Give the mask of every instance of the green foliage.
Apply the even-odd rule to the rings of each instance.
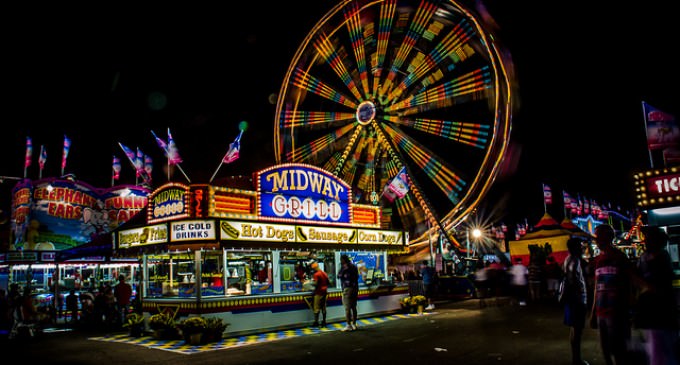
[[[126,320],[122,327],[143,326],[145,317],[141,314],[135,313],[131,313],[126,316]]]
[[[153,314],[149,319],[149,326],[152,330],[156,330],[169,329],[175,328],[175,324],[174,320],[170,315],[163,313]]]
[[[207,324],[204,318],[198,316],[188,317],[190,318],[185,319],[178,324],[178,326],[184,334],[188,334],[201,333],[206,329]]]
[[[206,329],[210,331],[214,331],[218,333],[220,333],[224,332],[229,325],[229,323],[225,323],[222,318],[216,317],[209,317],[205,319],[206,325]]]

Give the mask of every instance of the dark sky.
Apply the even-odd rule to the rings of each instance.
[[[239,121],[248,121],[250,127],[243,135],[240,160],[222,167],[217,176],[249,174],[274,163],[273,138],[275,106],[268,100],[278,92],[294,52],[315,23],[337,2],[326,0],[298,0],[290,2],[244,2],[234,9],[212,6],[168,6],[153,9],[121,8],[36,8],[7,11],[2,27],[1,103],[3,112],[0,175],[22,177],[26,135],[33,138],[34,160],[27,176],[37,179],[40,144],[48,148],[48,162],[42,176],[59,175],[64,133],[73,140],[65,172],[75,173],[78,179],[99,187],[110,186],[112,154],[123,158],[122,183],[134,183],[134,173],[117,143],[140,148],[155,159],[155,181],[162,182],[163,157],[152,136],[151,129],[164,138],[169,126],[185,163],[181,164],[193,182],[207,182],[238,132]],[[542,2],[490,0],[484,3],[498,24],[498,36],[513,57],[518,88],[518,108],[513,117],[511,158],[507,160],[508,167],[485,200],[482,208],[511,223],[526,217],[533,223],[543,214],[542,182],[551,186],[556,197],[565,189],[572,194],[633,208],[632,173],[649,167],[641,105],[642,100],[671,114],[679,115],[678,24],[670,3],[653,0],[635,7],[618,4],[593,6],[590,2]],[[11,181],[2,183],[2,209],[7,211]],[[548,209],[561,219],[561,204]]]

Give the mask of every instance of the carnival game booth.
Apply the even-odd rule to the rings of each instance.
[[[97,188],[68,176],[59,178],[46,178],[37,180],[25,179],[18,182],[12,190],[10,245],[7,251],[0,253],[0,287],[5,288],[14,283],[22,287],[29,287],[38,308],[53,304],[55,295],[61,297],[73,288],[76,292],[96,290],[100,285],[116,283],[117,274],[124,274],[130,278],[134,277],[139,262],[122,257],[111,259],[110,231],[131,219],[146,206],[148,189],[139,186],[121,185],[108,188]],[[78,249],[96,244],[103,238],[109,242],[107,253]],[[80,255],[62,255],[71,251]]]
[[[549,252],[560,265],[568,255],[567,242],[570,237],[579,237],[586,241],[592,238],[588,233],[581,230],[566,222],[559,223],[546,212],[534,227],[534,231],[526,234],[519,240],[513,240],[509,241],[510,256],[513,261],[518,258],[521,258],[524,265],[529,265],[532,248]]]
[[[257,172],[246,183],[233,181],[228,187],[197,184],[168,183],[149,194],[147,223],[133,228],[126,224],[114,233],[114,252],[123,256],[137,255],[142,263],[142,305],[147,315],[159,312],[172,313],[176,318],[196,315],[220,317],[229,324],[229,333],[250,333],[268,329],[297,327],[312,323],[310,278],[313,272],[308,268],[312,262],[316,262],[330,277],[327,322],[344,320],[340,284],[336,277],[340,267],[340,256],[347,253],[360,270],[358,312],[364,316],[400,310],[399,300],[408,294],[408,286],[393,283],[386,270],[389,253],[404,253],[408,246],[407,232],[380,229],[380,209],[376,206],[353,204],[351,187],[328,172],[313,166],[298,164],[283,164]]]

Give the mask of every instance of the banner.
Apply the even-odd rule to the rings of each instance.
[[[643,110],[646,128],[648,146],[649,150],[662,150],[671,147],[676,147],[680,141],[680,129],[677,124],[675,117],[654,107],[643,101]]]

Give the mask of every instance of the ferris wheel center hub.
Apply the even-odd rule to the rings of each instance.
[[[362,125],[366,125],[375,119],[376,113],[376,107],[373,102],[369,101],[364,101],[357,107],[356,116],[357,121]]]

